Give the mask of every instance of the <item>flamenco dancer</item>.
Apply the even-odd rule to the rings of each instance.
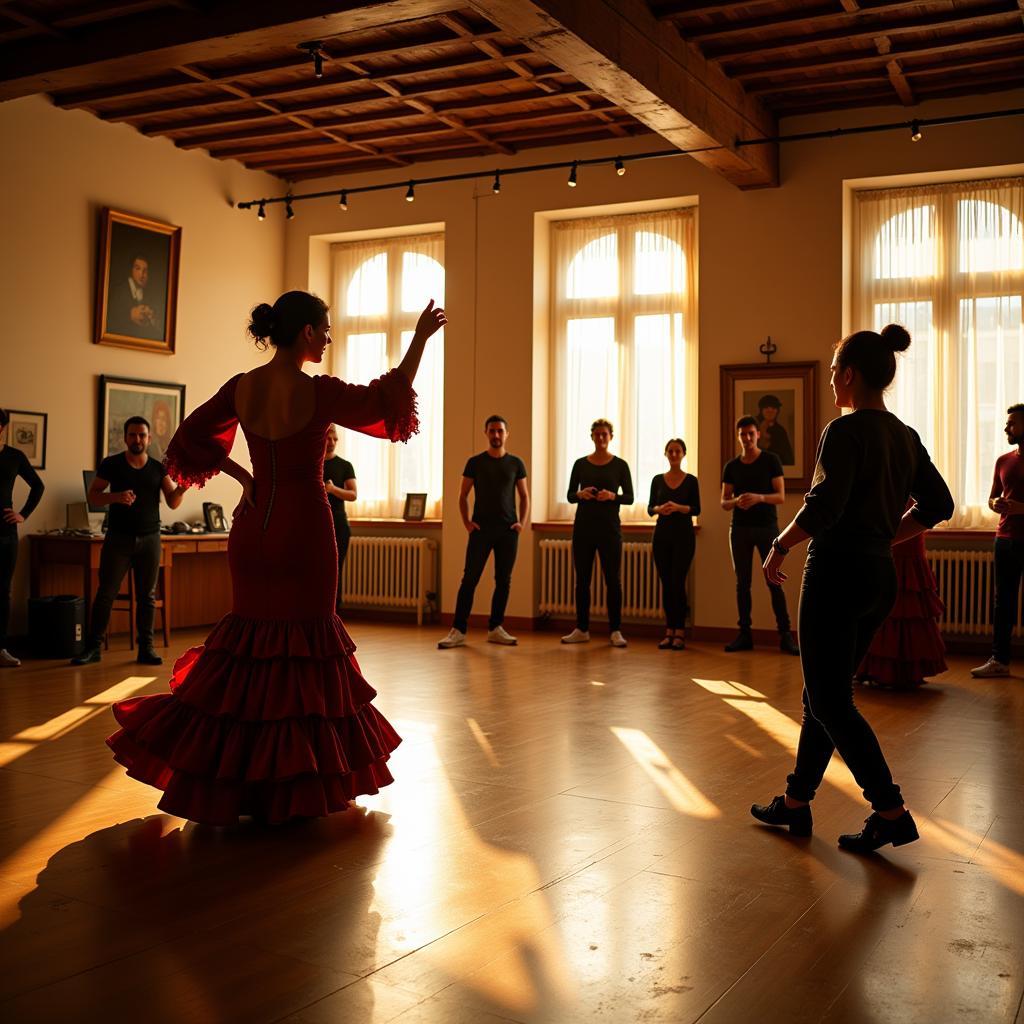
[[[853,412],[829,422],[819,441],[813,484],[798,515],[774,541],[763,568],[769,584],[778,584],[786,578],[780,567],[792,547],[811,539],[804,568],[799,614],[804,714],[795,763],[785,795],[751,808],[752,815],[765,824],[787,826],[793,834],[809,836],[812,828],[811,804],[834,750],[838,750],[873,808],[861,832],[839,836],[840,848],[866,854],[890,843],[897,847],[918,839],[917,827],[892,776],[874,732],[853,703],[853,677],[875,633],[894,604],[897,585],[891,545],[907,541],[952,515],[952,496],[915,431],[886,410],[883,395],[896,374],[895,352],[907,349],[911,338],[905,328],[891,323],[880,333],[859,331],[837,342],[831,368],[831,384],[837,408],[852,408]],[[917,504],[905,512],[910,495]]]
[[[371,703],[376,694],[359,670],[352,641],[335,611],[337,562],[332,517],[322,479],[326,431],[332,422],[389,441],[407,440],[418,428],[412,384],[427,340],[447,322],[443,310],[427,304],[402,363],[368,386],[349,384],[330,376],[307,376],[302,365],[321,362],[331,338],[327,305],[309,292],[292,291],[254,309],[248,331],[259,344],[271,343],[276,351],[267,365],[235,376],[182,423],[166,451],[167,472],[180,483],[200,486],[220,471],[236,479],[243,489],[228,541],[234,605],[201,646],[188,650],[175,664],[168,693],[125,700],[112,707],[121,729],[106,740],[131,777],[162,790],[161,811],[209,825],[229,825],[245,814],[273,823],[343,811],[355,796],[374,793],[394,780],[386,764],[401,738]],[[239,424],[250,448],[252,475],[228,457]]]

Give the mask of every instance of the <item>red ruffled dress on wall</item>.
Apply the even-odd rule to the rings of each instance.
[[[858,680],[892,688],[911,689],[924,684],[926,678],[946,671],[945,648],[938,626],[944,607],[939,597],[935,578],[926,559],[924,533],[891,548],[898,580],[898,594],[892,611],[876,633],[857,673]]]
[[[255,508],[246,508],[232,524],[228,548],[233,594],[232,610],[214,627],[204,645],[190,649],[174,664],[169,693],[128,699],[112,707],[121,729],[106,740],[131,777],[164,791],[158,807],[168,813],[202,823],[225,826],[248,814],[276,823],[297,816],[320,816],[345,809],[352,797],[374,793],[394,780],[386,763],[401,738],[371,703],[376,693],[362,675],[354,655],[355,646],[335,611],[337,561],[333,522],[322,478],[326,429],[332,423],[391,441],[406,440],[418,429],[414,393],[405,375],[394,369],[368,386],[349,385],[333,377],[315,376],[315,412],[307,427],[274,442],[244,430],[253,465]],[[233,398],[240,373],[183,422],[166,450],[166,471],[178,482],[202,486],[230,452],[239,423]]]

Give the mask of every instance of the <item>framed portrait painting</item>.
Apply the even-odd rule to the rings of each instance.
[[[427,494],[420,492],[411,492],[406,494],[406,498],[403,515],[403,519],[407,521],[422,521],[425,517]]]
[[[99,230],[99,248],[94,339],[95,343],[169,354],[174,354],[181,233],[180,227],[151,220],[132,214],[106,208],[101,211]]]
[[[104,457],[124,451],[124,423],[131,416],[142,416],[150,425],[151,442],[148,455],[162,461],[168,444],[184,416],[185,385],[106,376],[99,376],[99,387],[97,465]]]
[[[722,437],[721,460],[723,464],[739,453],[735,424],[740,417],[748,415],[757,419],[759,431],[759,447],[778,456],[783,466],[787,488],[803,491],[810,487],[818,435],[817,406],[817,362],[794,363],[721,365],[720,369],[722,414]]]
[[[47,414],[42,412],[31,412],[8,409],[9,420],[6,441],[10,446],[23,452],[34,469],[46,469]]]

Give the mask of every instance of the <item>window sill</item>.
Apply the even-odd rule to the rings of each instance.
[[[562,520],[559,521],[534,522],[529,526],[536,533],[562,534],[571,534],[573,527],[573,520]],[[621,527],[623,534],[638,535],[644,535],[652,533],[656,522],[652,519],[650,523],[640,522],[622,522]],[[699,532],[701,528],[698,522],[694,526],[695,532]]]
[[[385,527],[417,529],[421,528],[432,529],[441,529],[442,519],[405,520],[401,518],[373,517],[348,517],[349,524],[355,526]]]

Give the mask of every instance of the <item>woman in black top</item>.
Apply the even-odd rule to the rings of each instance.
[[[12,584],[18,553],[18,524],[23,523],[38,505],[45,487],[23,452],[5,444],[10,414],[0,408],[0,667],[17,667],[21,662],[6,650]],[[13,504],[13,486],[19,476],[29,485],[29,495],[20,511],[15,511]]]
[[[809,836],[812,826],[810,804],[835,749],[841,755],[873,808],[862,832],[839,836],[840,847],[864,854],[892,842],[895,847],[918,839],[916,826],[893,779],[873,730],[853,704],[853,676],[875,633],[890,611],[896,596],[896,578],[890,545],[906,541],[951,516],[953,499],[916,433],[885,409],[883,394],[895,375],[895,352],[907,349],[911,338],[903,326],[889,325],[879,334],[869,331],[856,332],[836,344],[830,379],[837,408],[853,408],[853,413],[831,421],[820,438],[812,486],[799,513],[775,541],[763,568],[770,583],[785,580],[782,563],[789,549],[811,538],[804,570],[799,615],[804,713],[794,772],[788,776],[787,792],[767,805],[753,805],[752,814],[764,823],[789,826],[791,832]],[[906,513],[908,495],[916,502]]]
[[[590,594],[594,556],[599,554],[606,586],[611,645],[624,648],[627,643],[621,632],[621,612],[622,596],[620,574],[622,544],[619,511],[620,505],[632,505],[634,498],[630,471],[627,462],[607,451],[613,434],[612,424],[603,418],[592,423],[591,436],[594,443],[594,452],[575,461],[571,472],[567,500],[577,506],[573,529],[572,545],[576,582],[576,628],[562,639],[563,644],[589,642]]]
[[[697,477],[682,471],[681,463],[686,454],[686,445],[682,439],[675,438],[666,443],[665,452],[670,467],[667,473],[659,474],[652,479],[647,514],[657,517],[653,540],[653,556],[662,585],[663,601],[666,619],[666,635],[658,645],[659,649],[681,650],[685,648],[684,633],[685,621],[689,610],[686,592],[686,580],[695,552],[695,537],[692,517],[700,514],[700,498]]]

